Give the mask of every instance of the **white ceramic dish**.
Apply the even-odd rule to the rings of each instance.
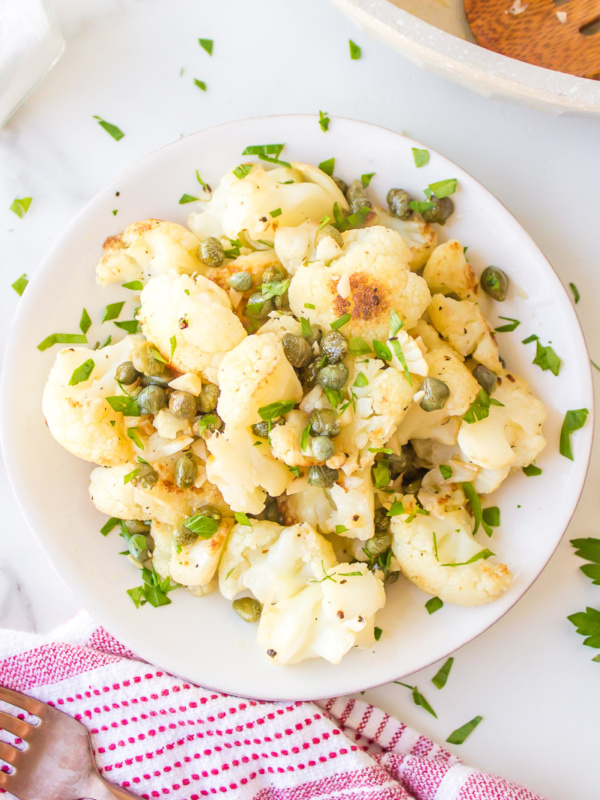
[[[585,476],[592,440],[592,419],[574,438],[574,463],[557,454],[559,432],[565,410],[593,406],[590,369],[584,340],[571,304],[559,280],[535,244],[506,209],[472,177],[442,156],[432,152],[429,166],[415,169],[411,149],[415,142],[394,132],[351,120],[335,119],[325,136],[312,116],[285,116],[237,122],[189,135],[138,162],[96,195],[77,216],[25,291],[9,340],[2,383],[2,438],[10,477],[22,510],[54,566],[92,614],[106,627],[142,657],[202,685],[231,693],[266,699],[304,699],[346,694],[398,678],[436,661],[478,635],[503,615],[523,594],[540,573],[558,543],[575,508]],[[192,206],[177,205],[183,192],[194,193],[196,168],[211,185],[239,162],[245,145],[286,141],[283,158],[316,163],[335,155],[338,174],[347,178],[373,171],[372,191],[382,202],[389,187],[400,185],[416,194],[434,180],[458,177],[457,212],[443,231],[444,238],[456,237],[469,246],[470,259],[478,272],[490,262],[505,268],[514,282],[509,298],[493,311],[523,321],[515,333],[500,334],[503,357],[548,403],[549,419],[544,429],[549,443],[539,462],[544,471],[541,477],[512,476],[493,499],[502,508],[502,526],[490,545],[514,571],[514,584],[507,594],[491,605],[475,608],[446,607],[430,617],[425,609],[426,596],[403,579],[390,588],[387,606],[376,620],[385,633],[373,650],[350,652],[338,668],[319,660],[281,669],[273,666],[255,644],[255,629],[240,620],[218,593],[199,599],[181,591],[172,593],[173,604],[156,610],[148,605],[137,611],[125,591],[139,583],[138,574],[126,558],[117,556],[123,542],[114,532],[105,539],[98,532],[105,519],[93,507],[86,492],[91,465],[72,457],[50,437],[39,408],[42,389],[57,348],[40,353],[35,346],[51,332],[76,332],[84,304],[95,323],[88,335],[90,342],[120,333],[112,323],[98,324],[103,307],[127,293],[121,287],[103,291],[96,286],[93,271],[104,239],[135,220],[153,216],[184,222]],[[565,362],[559,378],[532,365],[533,345],[523,346],[520,340],[534,332],[553,345]]]
[[[577,77],[525,63],[488,50],[474,43],[464,13],[462,0],[341,0],[331,0],[337,7],[363,29],[419,66],[456,82],[489,97],[513,100],[541,110],[562,114],[600,114],[600,81]],[[507,0],[506,7],[510,8],[512,0]]]

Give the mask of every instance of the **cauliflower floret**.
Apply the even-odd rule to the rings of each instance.
[[[503,372],[493,395],[493,399],[504,405],[490,405],[488,418],[470,424],[463,421],[458,436],[458,444],[469,459],[483,468],[502,471],[508,467],[513,468],[526,466],[533,462],[545,446],[546,442],[542,432],[542,427],[546,417],[546,410],[544,404],[532,394],[525,381],[512,373]]]
[[[349,424],[344,425],[339,436],[336,440],[340,450],[349,456],[343,468],[347,474],[366,466],[372,466],[376,453],[369,452],[369,448],[380,448],[385,446],[390,437],[413,403],[413,396],[418,386],[418,378],[413,376],[413,386],[410,385],[401,366],[385,368],[384,362],[378,359],[358,359],[352,359],[348,384],[356,398],[355,402],[345,412],[349,419]],[[368,381],[365,385],[357,385],[357,380],[361,374],[358,384]]]
[[[226,352],[238,345],[247,336],[242,324],[232,311],[228,295],[211,281],[201,275],[193,277],[170,272],[149,281],[141,294],[141,307],[138,317],[146,338],[153,343],[165,358],[169,359],[172,349],[171,338],[176,335],[176,346],[170,363],[181,372],[198,372],[208,381],[216,383],[218,368]]]
[[[491,564],[489,560],[480,559],[464,566],[447,566],[455,564],[463,564],[484,549],[472,536],[472,521],[465,509],[449,512],[438,511],[429,515],[417,514],[409,521],[411,515],[403,514],[392,517],[391,528],[393,536],[392,550],[404,575],[424,591],[449,603],[468,606],[480,605],[497,599],[509,586],[513,577],[505,564]]]
[[[219,590],[226,599],[231,600],[239,593],[247,588],[244,582],[244,576],[251,567],[267,553],[272,544],[276,542],[283,528],[275,522],[252,520],[250,526],[235,524],[227,538],[225,548],[219,566]]]
[[[272,311],[269,318],[256,333],[260,335],[271,332],[276,334],[281,340],[286,333],[292,333],[296,335],[301,335],[302,330],[300,322],[294,317],[288,314],[282,314],[277,311]]]
[[[275,498],[283,493],[290,484],[294,477],[285,464],[277,461],[272,457],[269,446],[266,442],[255,446],[256,439],[247,428],[231,426],[227,426],[225,433],[213,434],[207,441],[207,446],[210,453],[206,466],[208,479],[217,486],[232,510],[258,515],[264,508],[267,494]]]
[[[343,250],[335,239],[331,236],[322,236],[315,246],[315,238],[321,227],[319,223],[312,221],[308,221],[296,227],[278,227],[274,239],[275,252],[290,275],[295,274],[299,267],[312,261],[329,262],[343,254]]]
[[[162,579],[169,577],[175,582],[193,590],[196,595],[206,594],[217,586],[213,581],[229,531],[233,523],[232,519],[222,519],[218,529],[209,539],[198,538],[196,542],[178,549],[174,543],[175,527],[152,521],[151,532],[154,543],[152,558],[154,568]]]
[[[312,658],[322,657],[333,664],[339,664],[346,653],[354,646],[366,648],[374,644],[374,620],[376,612],[385,605],[385,592],[381,580],[367,570],[365,564],[343,563],[326,570],[326,578],[308,585],[296,594],[273,604],[269,603],[264,606],[258,627],[257,642],[266,652],[272,662],[279,665],[292,664]]]
[[[497,343],[486,320],[478,306],[474,303],[468,300],[457,301],[441,294],[436,294],[432,298],[428,308],[431,321],[436,330],[463,356],[472,354],[475,359],[496,373],[501,372],[502,368],[499,358]]]
[[[409,253],[401,237],[395,231],[379,226],[344,232],[344,253],[327,267],[321,262],[312,263],[298,270],[292,278],[289,289],[290,307],[297,317],[306,316],[310,322],[328,329],[330,324],[348,312],[351,318],[344,326],[343,333],[349,337],[361,337],[370,342],[373,338],[381,340],[387,339],[391,310],[395,310],[408,328],[413,327],[424,312],[430,300],[430,294],[425,281],[408,268]],[[314,309],[304,307],[309,302],[314,305]]]
[[[316,167],[293,162],[291,167],[279,167],[266,171],[262,165],[255,165],[243,179],[231,180],[231,173],[225,176],[223,188],[219,187],[204,212],[190,216],[189,225],[199,236],[224,234],[230,238],[236,238],[240,232],[245,231],[251,240],[272,243],[277,229],[283,226],[297,226],[309,219],[319,220],[326,216],[333,216],[333,207],[336,202],[342,210],[348,207],[345,197],[331,178]],[[202,218],[208,213],[208,221]],[[280,213],[272,215],[277,209]]]
[[[375,214],[370,224],[384,226],[392,229],[401,235],[409,251],[409,266],[412,271],[420,270],[426,263],[437,243],[437,233],[430,224],[417,219],[402,220],[389,214],[381,209],[374,208]]]
[[[191,231],[176,223],[154,219],[148,219],[130,224],[121,234],[107,238],[103,245],[104,255],[96,267],[96,278],[99,285],[104,286],[114,282],[124,282],[136,280],[146,281],[169,270],[181,273],[191,274],[195,272],[203,272],[203,266],[196,255],[200,243],[197,237]]]
[[[289,466],[309,466],[319,463],[311,454],[310,447],[303,450],[301,446],[302,434],[308,423],[308,415],[300,410],[293,410],[286,415],[285,425],[275,425],[269,433],[269,441],[271,445],[273,457],[279,461],[282,461]]]
[[[291,401],[298,402],[302,397],[302,388],[293,368],[287,359],[280,340],[275,333],[269,332],[259,335],[250,335],[223,357],[218,376],[218,382],[221,391],[217,409],[220,416],[228,426],[247,426],[260,421],[259,408],[280,401]]]
[[[93,470],[90,476],[89,490],[91,499],[98,510],[105,514],[123,519],[154,519],[167,525],[176,526],[202,506],[208,504],[214,505],[224,514],[231,514],[217,488],[206,481],[198,488],[194,487],[182,489],[173,484],[171,465],[168,477],[156,466],[160,476],[156,484],[150,488],[144,488],[136,484],[135,478],[124,484],[124,477],[139,468],[139,464],[132,463],[111,467],[100,467]]]
[[[153,418],[153,424],[159,436],[166,439],[173,440],[177,438],[180,434],[191,434],[190,420],[177,417],[170,411],[166,408],[162,408]]]
[[[454,293],[462,300],[477,300],[478,280],[470,265],[465,258],[464,249],[460,242],[456,240],[451,240],[436,247],[426,264],[422,275],[427,282],[431,293],[440,293],[445,295]]]
[[[138,339],[128,336],[116,344],[95,351],[85,347],[71,347],[61,350],[57,355],[43,392],[42,407],[47,424],[53,437],[71,453],[87,461],[106,466],[123,464],[134,456],[133,442],[127,437],[125,419],[122,413],[113,410],[105,398],[123,394],[115,379],[115,371],[119,364],[130,359]],[[89,360],[94,361],[94,367],[87,380],[69,386],[74,370]]]

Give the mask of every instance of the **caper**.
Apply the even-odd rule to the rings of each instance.
[[[271,265],[265,269],[262,275],[262,284],[266,284],[275,282],[279,282],[285,279],[287,275],[287,272],[283,266],[279,265]]]
[[[166,363],[158,358],[159,353],[156,347],[149,342],[145,342],[137,348],[132,357],[132,363],[134,368],[145,376],[163,378],[170,374],[170,380],[174,376]]]
[[[425,210],[421,214],[423,220],[429,223],[437,223],[443,226],[454,211],[454,204],[450,197],[438,198],[432,195],[430,201],[433,205],[432,207]]]
[[[210,504],[206,504],[197,509],[195,513],[201,516],[208,517],[217,520],[221,520],[222,514],[216,506]]]
[[[132,534],[147,534],[150,530],[150,525],[145,522],[141,520],[124,520],[123,524],[127,531]]]
[[[177,547],[185,547],[194,544],[198,538],[198,534],[195,533],[182,524],[177,529],[174,535],[174,542]]]
[[[275,295],[272,299],[272,301],[274,308],[280,310],[289,308],[289,294],[287,290],[281,294]]]
[[[255,292],[250,297],[246,309],[247,315],[258,319],[266,319],[271,311],[273,311],[274,307],[273,300],[270,298],[264,299],[261,292]]]
[[[139,408],[142,414],[156,414],[167,405],[167,397],[165,389],[156,385],[149,385],[142,389],[136,399]]]
[[[335,329],[324,334],[320,343],[321,351],[327,358],[328,364],[336,364],[341,362],[347,356],[349,349],[348,342],[345,336]]]
[[[341,192],[342,192],[345,196],[348,189],[348,186],[346,182],[342,179],[336,176],[332,176],[333,181],[334,181]]]
[[[374,522],[375,532],[380,534],[389,531],[391,522],[391,519],[388,515],[388,510],[384,507],[380,507],[375,510],[374,517]]]
[[[414,468],[405,473],[403,480],[403,491],[407,494],[417,495],[420,490],[423,478],[428,471],[424,468]]]
[[[250,290],[253,285],[253,279],[251,274],[245,271],[242,271],[231,274],[228,280],[229,286],[236,291],[243,292]]]
[[[318,488],[329,488],[338,480],[339,474],[337,469],[332,469],[324,465],[319,465],[317,466],[311,466],[308,471],[308,475],[307,479],[309,484]]]
[[[133,534],[128,541],[128,547],[129,553],[137,562],[142,563],[149,557],[148,538],[142,534]]]
[[[261,515],[264,520],[275,522],[281,524],[284,522],[283,515],[280,510],[275,498],[268,497],[265,507]]]
[[[235,599],[232,603],[232,608],[239,617],[246,622],[251,623],[257,622],[260,618],[262,610],[262,606],[260,602],[254,598],[246,597]]]
[[[178,459],[176,463],[174,476],[176,485],[181,488],[188,488],[193,485],[198,473],[198,469],[196,461],[192,453],[186,453]]]
[[[364,546],[364,550],[366,554],[371,560],[375,560],[389,549],[392,543],[392,534],[388,531],[384,531],[382,532],[378,532],[371,538],[366,541]]]
[[[447,384],[443,381],[434,377],[427,376],[423,381],[420,388],[425,394],[420,403],[420,407],[427,412],[438,410],[444,407],[450,395],[450,390]]]
[[[219,396],[219,390],[218,386],[212,383],[207,383],[202,386],[201,392],[197,399],[198,410],[202,413],[209,413],[216,410]]]
[[[495,388],[497,383],[497,376],[493,371],[481,364],[478,364],[473,371],[473,376],[488,395],[491,395]]]
[[[354,180],[347,189],[346,194],[346,198],[348,202],[351,213],[355,213],[364,207],[371,208],[372,204],[367,195],[361,180]]]
[[[218,267],[222,265],[225,257],[224,254],[224,249],[220,241],[214,237],[208,237],[201,242],[198,251],[198,259],[204,264],[209,267]]]
[[[169,384],[176,376],[174,372],[167,368],[165,368],[164,373],[160,376],[152,376],[142,375],[140,382],[143,386],[159,386],[165,389],[169,386]]]
[[[322,358],[311,362],[305,367],[302,370],[300,374],[300,380],[305,390],[310,390],[316,385],[318,373],[320,371]]]
[[[223,426],[223,422],[219,416],[213,412],[202,416],[199,421],[202,420],[202,432],[207,431],[211,431],[220,430]],[[207,417],[208,418],[205,423],[203,420]]]
[[[314,324],[310,324],[311,331],[310,336],[305,336],[306,340],[309,344],[313,344],[315,342],[320,342],[322,338],[323,334],[323,330],[321,326]]]
[[[328,237],[332,237],[341,248],[343,245],[343,238],[341,232],[331,224],[327,223],[318,230],[315,236],[314,244],[316,248],[322,240]]]
[[[270,431],[273,427],[283,425],[285,424],[285,418],[281,416],[269,421],[263,421],[253,424],[251,427],[252,432],[258,437],[267,439]]]
[[[324,388],[334,390],[339,390],[344,387],[348,379],[349,371],[345,364],[340,363],[338,364],[331,364],[324,367],[319,371],[317,378],[317,383]]]
[[[499,267],[490,266],[483,270],[480,280],[480,284],[483,290],[494,299],[501,302],[504,301],[507,295],[509,284],[509,278]]]
[[[393,571],[387,573],[384,578],[384,585],[392,585],[398,581],[400,575],[400,571]]]
[[[132,478],[132,482],[136,485],[148,490],[158,482],[158,473],[148,464],[142,464],[136,471],[136,475]]]
[[[310,431],[311,435],[315,436],[319,436],[323,435],[332,438],[340,434],[341,427],[337,415],[332,409],[313,409],[310,413],[309,417]]]
[[[410,207],[411,197],[405,190],[398,188],[391,188],[387,195],[387,202],[389,211],[391,215],[400,219],[405,220],[410,219],[414,213]]]
[[[283,348],[287,359],[293,367],[300,368],[305,367],[311,360],[313,353],[311,346],[302,336],[289,333],[285,333],[282,339]]]
[[[115,376],[117,381],[122,384],[128,386],[134,383],[140,377],[140,373],[135,368],[131,361],[127,361],[122,363],[117,367]]]
[[[388,459],[389,469],[392,476],[396,476],[403,472],[406,468],[408,463],[405,454],[402,452],[399,454],[392,453],[388,455]]]
[[[329,437],[322,435],[323,436],[318,436],[312,439],[311,448],[312,456],[320,461],[326,461],[333,456],[334,450],[334,446]]]
[[[193,394],[183,391],[173,391],[169,398],[169,409],[172,414],[178,418],[183,419],[190,419],[196,415],[197,411],[197,399]]]

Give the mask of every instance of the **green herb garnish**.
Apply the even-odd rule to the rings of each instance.
[[[390,508],[387,513],[387,516],[390,517],[396,516],[405,513],[405,511],[402,502],[399,500],[394,500]]]
[[[199,45],[212,57],[214,41],[211,39],[199,38],[198,41]]]
[[[108,533],[114,529],[115,527],[121,523],[120,518],[110,517],[105,524],[101,527],[100,532],[105,537]]]
[[[264,406],[258,409],[258,413],[263,421],[270,421],[279,416],[289,413],[296,406],[296,401],[290,401],[281,401],[272,403],[266,406]]]
[[[125,303],[125,301],[121,301],[107,305],[105,309],[104,315],[102,319],[102,323],[114,320],[118,318]]]
[[[312,336],[312,331],[310,323],[307,318],[301,317],[301,331],[302,335],[306,340]]]
[[[199,198],[186,193],[184,193],[181,197],[178,202],[180,204],[185,204],[199,200]]]
[[[480,499],[472,483],[468,482],[463,482],[461,485],[466,497],[469,502],[474,518],[474,526],[473,535],[477,534],[482,518],[482,508]]]
[[[253,163],[244,163],[236,167],[233,171],[234,175],[239,179],[245,178],[253,168]]]
[[[391,346],[397,359],[401,365],[403,369],[406,378],[408,382],[411,387],[413,386],[412,378],[400,343],[397,339],[390,339],[389,343]]]
[[[369,381],[363,372],[359,372],[353,384],[354,387],[358,388],[362,388],[368,385]]]
[[[442,608],[444,604],[440,598],[436,596],[431,598],[425,603],[425,607],[430,615],[434,613],[438,610]]]
[[[284,143],[280,144],[253,145],[246,147],[242,153],[242,155],[256,155],[260,159],[267,162],[276,164],[287,167],[291,167],[291,163],[278,159],[285,145]]]
[[[23,293],[28,284],[28,280],[24,272],[11,286],[16,291],[19,296],[22,296]]]
[[[503,332],[509,332],[513,331],[522,323],[518,320],[511,318],[500,316],[499,318],[507,321],[510,324],[500,326],[495,329],[494,333]]]
[[[581,571],[591,580],[594,585],[600,585],[600,539],[591,537],[571,540],[571,544],[576,548],[575,555],[590,562],[580,567]]]
[[[573,294],[574,300],[575,305],[579,302],[580,298],[580,294],[578,289],[576,285],[572,282],[571,283],[570,281],[569,286]]]
[[[29,209],[31,205],[32,201],[32,197],[27,197],[23,198],[15,198],[13,202],[10,207],[10,210],[14,212],[19,218],[23,218]]]
[[[139,324],[137,320],[128,320],[126,321],[115,321],[114,324],[119,328],[126,331],[127,333],[132,334],[139,332],[140,328]]]
[[[43,351],[56,344],[87,344],[87,338],[85,335],[77,334],[71,334],[55,333],[45,338],[37,347],[38,350]]]
[[[142,282],[138,280],[135,280],[122,284],[123,288],[125,288],[134,291],[142,291],[144,287]]]
[[[243,526],[252,527],[252,525],[247,515],[243,512],[234,512],[234,516],[237,523]]]
[[[93,115],[94,119],[98,120],[99,125],[117,141],[123,138],[125,134],[115,125],[105,121],[97,115]]]
[[[269,213],[272,218],[275,218],[281,215],[282,213],[282,209],[280,208],[278,208],[271,211]]]
[[[457,179],[449,179],[429,184],[428,189],[439,199],[446,197],[455,193],[457,186]]]
[[[138,433],[137,427],[132,427],[127,430],[127,435],[134,443],[139,449],[144,450],[145,448],[143,443]]]
[[[585,612],[579,612],[569,616],[567,618],[576,628],[579,634],[586,637],[583,644],[596,649],[600,649],[600,610],[589,607],[587,607]],[[600,662],[600,653],[591,660],[595,662]]]
[[[276,281],[262,284],[261,289],[261,293],[263,300],[282,295],[286,292],[290,284],[290,279],[285,279],[281,281]]]
[[[392,354],[390,350],[387,345],[383,343],[378,340],[374,339],[372,343],[374,351],[377,357],[385,361],[392,361]]]
[[[542,475],[543,470],[533,463],[529,465],[522,468],[523,473],[529,477]]]
[[[453,665],[454,659],[453,657],[450,657],[439,670],[436,674],[431,680],[434,685],[440,690],[445,686],[451,669]]]
[[[441,566],[446,567],[453,567],[464,566],[469,565],[478,561],[479,560],[485,560],[490,557],[495,555],[493,552],[486,548],[477,553],[465,562],[454,562],[441,564]]]
[[[171,604],[171,601],[167,594],[181,585],[171,582],[170,576],[163,579],[158,575],[153,565],[152,569],[142,568],[142,586],[127,590],[127,593],[131,598],[137,608],[143,605],[147,602],[156,607]]]
[[[331,177],[333,175],[335,164],[335,158],[331,158],[326,160],[320,163],[318,166],[319,169]]]
[[[331,330],[337,330],[351,320],[351,316],[349,313],[345,313],[337,319],[330,323]]]
[[[413,157],[414,161],[416,167],[420,167],[424,166],[428,164],[430,159],[430,155],[429,151],[424,149],[412,148]]]
[[[380,640],[383,633],[382,629],[376,626],[374,628],[374,637],[377,642]]]
[[[349,44],[350,56],[351,60],[360,60],[362,53],[360,46],[356,44],[353,40],[349,39]]]
[[[200,418],[196,424],[198,431],[198,435],[201,437],[206,430],[215,426],[218,424],[218,419],[217,414],[211,413],[207,414]]]
[[[376,175],[375,171],[370,173],[366,173],[361,175],[361,181],[364,187],[366,188],[370,185],[372,178]]]
[[[573,461],[574,460],[570,437],[573,432],[582,428],[586,421],[589,413],[588,409],[580,409],[576,410],[567,410],[561,429],[559,451],[561,455]]]
[[[141,414],[139,407],[138,407],[136,399],[127,395],[106,397],[106,400],[115,412],[121,413],[125,416],[140,416]]]
[[[451,733],[446,742],[457,745],[462,744],[479,724],[483,720],[483,716],[475,716],[473,719]]]
[[[437,715],[431,706],[423,695],[419,692],[417,687],[406,684],[400,681],[392,681],[396,684],[412,690],[413,700],[416,705],[421,707],[437,719]]]
[[[75,369],[69,382],[69,386],[73,386],[85,381],[89,378],[95,366],[93,359],[88,359]]]
[[[319,126],[323,132],[327,132],[329,128],[330,119],[326,112],[319,110]]]
[[[424,201],[414,200],[409,203],[410,209],[420,214],[427,210],[434,208],[434,204],[429,201]]]
[[[206,93],[207,87],[207,86],[205,82],[201,80],[197,79],[193,79],[194,84],[201,90]]]
[[[200,538],[209,539],[215,534],[219,526],[219,520],[212,517],[206,516],[200,513],[196,513],[184,521],[184,526],[192,532],[197,534]]]
[[[362,337],[351,337],[348,344],[349,346],[349,353],[354,356],[369,355],[373,352],[371,348]]]
[[[372,469],[372,472],[375,488],[379,489],[390,484],[390,474],[388,460],[382,460],[375,463]]]

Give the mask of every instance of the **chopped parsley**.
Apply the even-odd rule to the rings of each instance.
[[[416,705],[421,707],[437,719],[437,715],[429,703],[423,695],[419,692],[417,687],[406,684],[400,681],[394,681],[394,683],[402,686],[411,690],[412,690],[413,701]]]
[[[114,320],[118,318],[125,303],[125,301],[120,301],[122,302],[113,303],[106,306],[104,314],[102,319],[102,323]]]
[[[376,489],[379,489],[390,484],[390,474],[388,460],[382,460],[375,463],[372,469],[372,473],[375,486]]]
[[[253,163],[243,163],[236,167],[233,171],[234,175],[239,179],[245,178],[253,168]]]
[[[198,40],[199,45],[212,57],[214,42],[212,39],[200,38]]]
[[[247,515],[243,512],[234,512],[234,516],[237,523],[243,526],[252,527],[252,525]]]
[[[122,522],[119,518],[110,517],[105,524],[101,527],[100,532],[104,537],[110,532],[118,525]]]
[[[127,430],[127,435],[134,443],[139,449],[144,450],[145,448],[143,443],[138,433],[137,427],[132,427]]]
[[[315,310],[315,305],[311,303],[304,303],[304,308],[308,309]]]
[[[525,475],[529,477],[542,475],[543,470],[533,463],[531,464],[522,468],[522,470]]]
[[[571,540],[571,544],[576,548],[575,555],[589,562],[589,563],[581,566],[580,569],[590,579],[594,585],[600,586],[600,539],[591,537]]]
[[[298,466],[290,466],[288,465],[287,467],[289,471],[297,477],[301,477],[302,473],[300,467]]]
[[[474,518],[474,525],[473,536],[477,533],[482,520],[482,508],[480,499],[472,483],[468,482],[462,482],[461,486],[470,505]]]
[[[574,460],[570,437],[573,432],[582,428],[585,424],[589,413],[588,409],[580,409],[567,411],[561,428],[559,450],[560,454],[573,461]]]
[[[125,288],[134,291],[142,291],[144,287],[142,282],[138,280],[135,280],[122,284],[123,288]]]
[[[115,412],[121,413],[125,416],[140,416],[141,414],[139,407],[138,407],[136,399],[127,395],[115,396],[107,397],[106,400]]]
[[[360,208],[355,212],[347,216],[340,210],[338,203],[335,203],[333,209],[335,221],[335,227],[341,232],[352,229],[364,227],[368,216],[371,212],[370,207],[364,206]]]
[[[377,642],[380,640],[383,633],[382,629],[376,626],[374,628],[374,637]]]
[[[319,110],[319,126],[323,132],[327,132],[329,128],[330,123],[330,119],[326,112]]]
[[[419,168],[428,164],[430,159],[430,155],[429,151],[424,149],[412,148],[413,157],[415,166]]]
[[[349,39],[349,46],[350,56],[351,60],[359,60],[362,55],[362,51],[359,45],[356,44],[353,40]]]
[[[479,724],[483,720],[483,716],[477,716],[459,728],[453,731],[447,739],[446,742],[457,745],[462,744]]]
[[[285,145],[285,143],[280,144],[252,145],[245,148],[241,155],[255,155],[260,159],[267,162],[276,164],[287,167],[291,167],[291,163],[278,159]]]
[[[207,429],[212,430],[219,426],[219,419],[217,415],[213,413],[208,414],[200,418],[196,424],[199,436],[202,436]]]
[[[402,320],[393,308],[390,314],[389,333],[389,338],[394,337],[402,328],[404,324]]]
[[[466,561],[462,562],[454,562],[441,564],[441,566],[446,567],[452,567],[465,566],[476,562],[480,560],[486,560],[490,557],[495,555],[493,552],[486,548],[484,548]]]
[[[509,324],[504,325],[497,327],[494,331],[494,333],[503,332],[509,332],[513,331],[522,323],[518,320],[511,318],[500,316],[499,318],[507,321]]]
[[[482,522],[491,527],[496,527],[500,526],[501,522],[501,513],[498,507],[493,506],[483,509],[482,516]]]
[[[139,332],[140,328],[138,321],[134,319],[134,320],[119,321],[115,321],[114,324],[121,329],[126,331],[127,333],[132,334]]]
[[[301,331],[302,335],[306,340],[312,336],[312,329],[309,321],[307,318],[301,317],[300,321],[301,323]]]
[[[37,347],[38,350],[43,351],[56,344],[87,344],[87,338],[85,335],[77,334],[72,334],[56,333],[50,335],[43,340]]]
[[[378,340],[374,339],[372,343],[373,345],[373,349],[377,357],[385,361],[392,361],[392,354],[390,350],[387,345]]]
[[[428,201],[412,200],[409,204],[410,209],[420,214],[427,210],[431,209],[435,206],[432,202]]]
[[[290,284],[290,279],[286,279],[279,281],[275,281],[261,284],[261,293],[263,300],[269,299],[273,297],[285,294]]]
[[[336,525],[335,530],[336,535],[341,535],[349,529],[346,526],[340,524]]]
[[[366,387],[369,383],[367,378],[363,372],[359,372],[353,384],[354,387],[361,388]]]
[[[453,471],[451,467],[447,465],[443,464],[439,466],[439,470],[444,480],[448,480],[453,474]]]
[[[569,286],[573,294],[574,300],[575,305],[579,302],[580,298],[580,294],[578,289],[576,285],[572,282],[571,283],[570,281]]]
[[[96,115],[92,115],[94,119],[98,120],[99,125],[111,136],[117,141],[123,138],[125,134],[121,130],[119,127],[104,120],[100,117]]]
[[[272,403],[266,406],[264,406],[258,409],[258,413],[263,421],[270,421],[280,416],[290,412],[296,406],[296,401],[290,401],[281,401]]]
[[[334,171],[335,163],[335,158],[332,157],[322,162],[317,167],[326,174],[332,176]]]
[[[142,568],[142,585],[128,590],[127,593],[131,598],[137,608],[149,602],[154,608],[172,603],[167,594],[180,586],[176,583],[172,583],[170,577],[162,579],[158,574],[153,565],[151,569]]]
[[[401,365],[403,369],[406,378],[408,382],[411,387],[413,386],[412,378],[400,343],[397,339],[391,339],[389,342],[395,354],[397,359]]]
[[[337,330],[351,320],[351,316],[349,313],[345,313],[337,319],[330,323],[331,330]]]
[[[402,502],[399,500],[394,500],[390,508],[387,513],[387,516],[390,517],[396,516],[405,512]]]
[[[391,448],[379,447],[370,447],[369,449],[368,447],[368,452],[373,453],[378,453],[393,454],[393,450]]]
[[[269,213],[272,218],[275,218],[281,215],[282,213],[282,209],[280,208],[278,208],[271,211]]]
[[[172,361],[177,345],[177,339],[176,335],[174,335],[170,337],[170,361]]]
[[[496,400],[488,395],[483,388],[482,388],[466,413],[462,418],[469,424],[475,423],[489,417],[489,410],[491,405],[503,406],[504,404]]]
[[[443,607],[444,603],[440,598],[436,596],[429,599],[425,604],[426,609],[430,615],[434,613]]]
[[[23,218],[29,209],[31,205],[32,201],[32,197],[27,197],[23,198],[15,198],[13,202],[10,207],[10,210],[14,212],[19,218]]]
[[[199,198],[186,193],[184,193],[181,197],[178,202],[180,204],[186,204],[192,202],[197,201]]]
[[[457,186],[457,179],[447,179],[430,184],[429,184],[428,188],[435,197],[439,199],[449,196],[455,193]]]
[[[537,335],[534,334],[521,341],[523,345],[536,341],[536,354],[533,363],[539,366],[544,371],[549,370],[557,377],[561,367],[561,360],[550,345],[546,346],[542,345]]]
[[[196,79],[193,79],[194,83],[198,88],[204,92],[206,92],[207,88],[207,86],[205,82],[201,80],[194,78]]]
[[[93,359],[88,359],[73,371],[72,375],[69,381],[69,386],[73,386],[85,381],[89,378],[95,366]]]
[[[303,430],[301,437],[301,450],[306,450],[308,445],[311,427],[309,422]]]
[[[215,534],[218,529],[220,520],[203,514],[199,512],[186,519],[183,524],[186,528],[192,532],[197,534],[201,539],[209,539]]]
[[[11,285],[20,297],[23,293],[28,284],[28,279],[24,273]]]
[[[373,352],[371,348],[362,337],[351,337],[349,340],[349,353],[354,356],[369,355]]]
[[[364,187],[366,188],[370,185],[372,178],[376,175],[375,171],[370,173],[366,173],[361,175],[361,181]]]
[[[438,671],[434,677],[431,680],[438,690],[441,690],[446,684],[449,674],[454,662],[454,658],[450,657]]]

